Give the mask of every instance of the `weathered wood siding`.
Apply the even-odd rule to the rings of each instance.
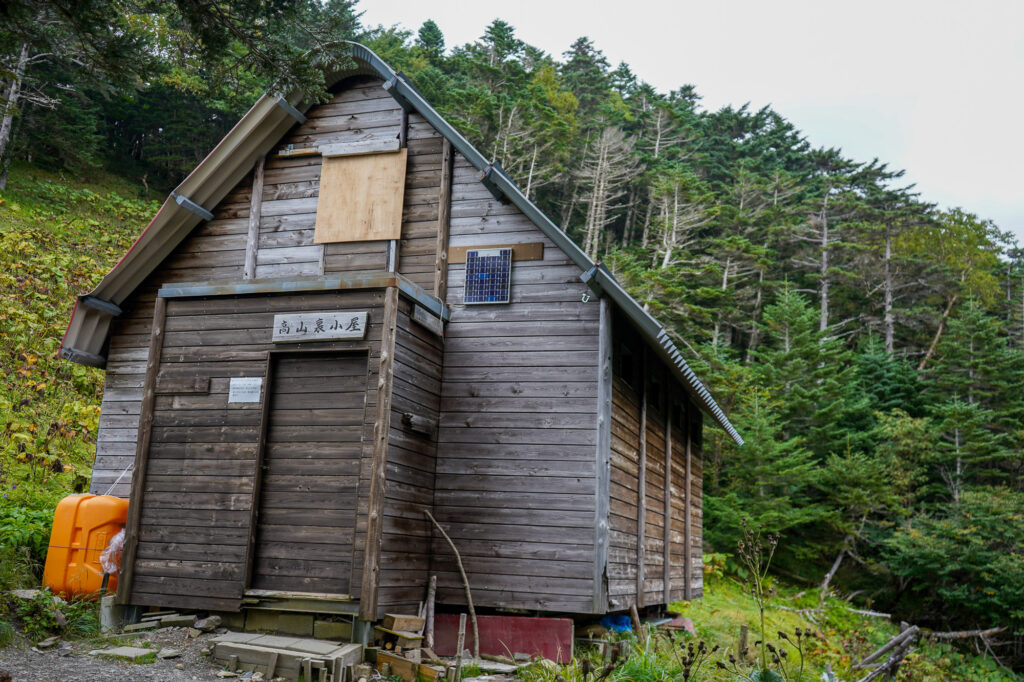
[[[227,404],[229,377],[266,376],[274,313],[323,310],[369,310],[369,325],[366,342],[339,341],[289,345],[289,350],[349,350],[356,344],[367,347],[366,415],[363,419],[363,470],[369,457],[378,370],[382,292],[370,291],[199,299],[173,299],[167,305],[166,325],[157,378],[151,441],[144,477],[139,539],[130,603],[188,608],[237,609],[245,583],[256,467],[262,433],[261,403]],[[209,379],[209,391],[192,392],[195,378]],[[358,496],[366,497],[363,485]]]
[[[461,548],[477,605],[584,613],[594,611],[601,567],[607,580],[609,610],[663,602],[666,553],[672,598],[683,595],[687,477],[690,481],[691,595],[700,593],[701,519],[700,414],[685,406],[688,424],[674,422],[664,386],[653,391],[644,408],[637,382],[614,376],[612,388],[607,567],[596,548],[599,487],[598,462],[600,304],[580,278],[582,271],[513,205],[496,200],[478,180],[478,171],[456,152],[448,185],[443,177],[445,141],[420,115],[404,114],[375,78],[361,77],[340,84],[330,102],[313,108],[215,209],[122,306],[124,313],[113,325],[91,491],[129,495],[156,292],[165,283],[295,277],[386,270],[392,242],[313,243],[322,159],[316,155],[284,155],[280,152],[334,143],[400,136],[405,117],[408,162],[397,270],[430,292],[438,283],[452,314],[443,341],[410,320],[411,304],[400,299],[393,369],[390,415],[383,496],[376,612],[408,610],[419,602],[429,573],[439,574],[438,601],[458,605],[465,595],[448,547],[422,516],[429,507]],[[381,291],[169,301],[160,379],[209,376],[209,394],[161,392],[156,398],[152,448],[146,470],[132,602],[176,607],[236,608],[245,584],[259,426],[257,410],[225,406],[228,377],[261,375],[266,369],[272,311],[354,308],[371,310],[371,334],[350,583],[352,596],[359,597],[368,531],[369,491],[374,475],[371,456],[380,355]],[[536,242],[544,244],[543,260],[514,262],[510,305],[463,306],[465,264],[443,265],[438,249]],[[435,434],[429,437],[402,426],[406,411],[438,421]],[[672,460],[666,472],[667,427],[672,429]],[[670,519],[665,519],[665,486],[670,486]],[[686,438],[691,438],[689,477],[686,466]],[[649,373],[669,376],[663,368],[651,366]]]
[[[702,596],[703,588],[703,563],[702,559],[703,541],[703,508],[702,499],[703,485],[702,448],[703,440],[702,436],[704,415],[695,408],[691,407],[688,411],[690,422],[691,453],[690,457],[691,469],[691,503],[690,507],[691,519],[691,578],[690,582],[691,592],[690,598],[698,598]]]
[[[702,587],[701,442],[701,414],[674,383],[666,385],[667,369],[648,353],[645,361],[636,336],[623,328],[623,319],[617,318],[615,354],[629,353],[632,359],[624,363],[616,359],[612,390],[612,413],[608,583],[609,587],[608,610],[623,610],[632,604],[647,606],[665,603],[665,560],[667,554],[670,600],[700,597]],[[687,504],[687,439],[690,439],[690,533],[686,534]],[[688,536],[691,549],[690,592],[686,591],[686,542]],[[671,459],[666,473],[667,431],[671,430]],[[666,492],[670,511],[669,520],[665,519]],[[641,565],[643,588],[638,598]],[[666,521],[669,541],[666,553]],[[647,393],[645,406],[641,390]],[[644,491],[641,505],[641,480]],[[646,422],[640,418],[646,412]]]
[[[640,405],[638,392],[629,386],[625,378],[616,372],[613,378],[613,388],[609,522],[609,536],[608,589],[610,610],[619,610],[635,603],[637,580],[638,545],[637,538],[639,467]]]
[[[545,242],[544,260],[514,262],[510,305],[463,306],[465,265],[449,265],[447,300],[453,312],[446,332],[435,495],[435,515],[461,550],[477,605],[585,612],[592,611],[593,581],[599,306],[596,297],[583,303],[587,288],[580,280],[581,271],[514,206],[496,201],[477,180],[477,173],[461,155],[456,155],[453,175],[450,246],[482,246],[523,242]],[[434,569],[438,574],[438,600],[453,604],[464,603],[463,589],[449,548],[435,532],[433,544]]]
[[[107,363],[90,493],[113,495],[126,498],[130,495],[131,470],[135,454],[146,364],[152,324],[155,292],[151,290],[139,293],[122,307],[123,313],[113,324]]]
[[[436,447],[436,433],[423,433],[405,425],[402,415],[409,414],[437,422],[440,399],[443,340],[410,319],[413,304],[402,298],[399,304],[392,397],[392,411],[387,458],[387,476],[381,554],[380,586],[378,592],[378,618],[387,612],[414,612],[424,598],[430,567],[431,527],[422,510],[433,508]]]
[[[665,370],[659,365],[653,365],[647,384],[648,398],[646,448],[646,467],[645,486],[646,490],[645,511],[644,567],[643,604],[654,604],[663,603],[664,577],[664,539],[665,517],[664,511],[665,473],[665,450],[666,444],[665,429],[664,384],[652,381],[660,374],[665,377]]]
[[[320,156],[279,157],[281,150],[314,148],[318,145],[399,136],[402,110],[377,79],[361,77],[342,82],[330,101],[307,112],[307,123],[295,126],[265,159],[256,250],[255,277],[272,278],[385,270],[387,241],[355,242],[321,245],[313,243],[321,164]],[[248,174],[213,211],[215,219],[200,224],[147,281],[121,306],[125,312],[112,326],[106,380],[90,491],[128,497],[135,444],[155,292],[162,283],[243,280],[252,203],[254,173]],[[398,270],[428,290],[432,290],[435,262],[442,139],[418,113],[408,116],[408,164]]]

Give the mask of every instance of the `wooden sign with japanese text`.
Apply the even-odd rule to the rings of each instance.
[[[358,312],[309,312],[275,315],[272,341],[278,343],[361,339],[365,338],[367,325],[368,313],[364,311]]]

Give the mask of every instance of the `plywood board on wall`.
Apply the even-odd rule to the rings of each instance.
[[[401,149],[394,153],[340,156],[323,159],[314,240],[318,243],[388,240],[400,238],[404,195],[407,149]]]

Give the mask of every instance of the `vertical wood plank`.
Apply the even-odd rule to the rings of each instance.
[[[685,519],[684,540],[684,597],[687,601],[693,598],[692,587],[692,535],[691,530],[692,508],[692,496],[691,492],[692,484],[691,458],[692,452],[692,437],[691,414],[693,406],[687,401],[684,423],[685,453],[685,510],[684,515]]]
[[[132,483],[126,527],[126,538],[122,562],[122,569],[118,584],[117,601],[121,604],[129,603],[132,582],[134,575],[134,562],[137,548],[147,461],[152,430],[156,381],[159,368],[165,325],[167,299],[157,297],[155,301],[152,329],[148,353],[135,457],[133,468]]]
[[[644,347],[640,386],[641,396],[641,405],[639,430],[638,475],[637,526],[637,591],[636,606],[644,606],[645,559],[646,509],[646,440],[648,409],[648,350]]]
[[[666,399],[665,443],[664,510],[663,561],[663,595],[664,603],[668,604],[671,600],[671,518],[672,514],[671,503],[672,439],[672,435],[674,416],[672,408],[672,398],[670,393]]]
[[[443,142],[438,214],[438,221],[434,292],[435,296],[442,300],[446,300],[447,286],[448,252],[451,203],[453,156],[453,146],[446,137]]]
[[[595,548],[593,582],[594,586],[593,613],[602,614],[608,611],[608,593],[607,570],[609,550],[609,532],[612,400],[612,336],[611,311],[609,299],[603,295],[600,300],[597,406],[597,439],[595,477]]]
[[[265,155],[257,159],[254,171],[253,185],[251,194],[245,262],[243,272],[243,279],[251,279],[255,277],[259,237],[259,229],[263,196]]]
[[[400,148],[406,148],[408,143],[408,129],[409,113],[404,107],[401,111],[401,119],[399,131],[399,144]]]
[[[386,244],[385,251],[385,269],[389,272],[398,272],[399,258],[399,240],[393,239]]]
[[[380,560],[386,479],[386,463],[391,413],[392,391],[398,308],[398,288],[389,286],[385,295],[378,384],[377,389],[377,406],[373,434],[373,444],[368,502],[367,524],[359,615],[362,620],[376,620],[380,566]]]
[[[273,379],[273,355],[268,351],[266,362],[262,393],[262,401],[259,432],[259,438],[255,460],[252,493],[250,504],[250,516],[246,556],[243,576],[244,582],[243,591],[251,586],[252,579],[259,508],[259,499],[262,481],[262,472],[265,453],[268,428],[269,408],[271,400],[271,383]]]

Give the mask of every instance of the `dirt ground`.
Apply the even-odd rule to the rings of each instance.
[[[162,682],[179,682],[191,680],[220,680],[217,674],[223,667],[211,664],[209,657],[201,654],[203,648],[213,648],[209,642],[216,634],[203,634],[193,639],[188,638],[188,628],[165,628],[150,633],[112,638],[104,641],[74,642],[63,642],[50,649],[38,652],[27,646],[9,646],[0,650],[0,681],[4,672],[10,673],[12,682],[115,682],[141,680],[150,680]],[[180,656],[143,664],[107,660],[90,655],[89,651],[123,645],[154,649],[176,649],[182,652]]]

